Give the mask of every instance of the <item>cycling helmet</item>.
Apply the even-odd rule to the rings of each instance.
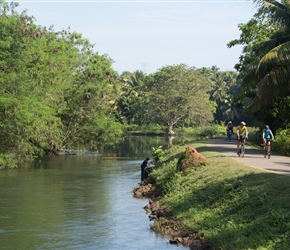
[[[246,123],[242,121],[240,124],[245,126],[246,124]]]
[[[228,124],[231,124],[232,122],[233,121],[229,121]]]
[[[267,125],[264,126],[265,129],[269,129],[269,126]]]

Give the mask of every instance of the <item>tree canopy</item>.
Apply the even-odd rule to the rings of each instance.
[[[289,111],[289,98],[290,90],[289,77],[290,73],[289,62],[289,51],[290,39],[289,32],[290,8],[289,1],[256,0],[258,11],[248,23],[239,25],[241,32],[240,39],[232,41],[227,45],[230,47],[239,44],[245,45],[244,49],[239,62],[236,67],[239,72],[239,77],[246,92],[246,96],[252,100],[247,107],[247,112],[251,114],[256,114],[256,118],[262,122],[270,123],[275,127],[287,126],[289,119],[285,114]]]
[[[149,76],[147,85],[148,89],[147,95],[149,99],[147,110],[150,120],[160,124],[167,125],[169,134],[174,134],[172,127],[185,118],[190,118],[194,123],[199,125],[205,123],[213,121],[213,114],[215,107],[214,103],[209,100],[210,82],[194,68],[189,67],[183,64],[178,65],[168,66],[163,67],[157,72]]]
[[[25,13],[18,14],[16,10],[17,4],[12,3],[9,5],[2,1],[0,5],[0,34],[1,38],[0,47],[0,133],[2,139],[0,145],[0,167],[17,164],[17,159],[29,158],[57,150],[64,146],[69,146],[73,144],[96,144],[112,142],[121,134],[121,124],[117,121],[115,109],[117,73],[111,68],[112,61],[109,57],[93,52],[93,45],[79,34],[68,29],[57,32],[34,24],[34,19]]]
[[[283,121],[285,126],[289,120],[288,116],[290,103],[289,94],[288,46],[289,16],[289,5],[287,1],[278,2],[270,0],[255,1],[259,10],[247,24],[238,24],[241,31],[240,38],[227,43],[229,47],[241,44],[245,46],[239,62],[235,66],[238,72],[230,71],[221,71],[217,66],[197,68],[181,64],[165,66],[148,75],[138,70],[134,72],[124,72],[120,75],[112,68],[113,60],[107,55],[100,55],[92,44],[80,34],[69,29],[56,31],[51,27],[43,27],[36,24],[34,18],[27,15],[25,11],[21,14],[17,13],[17,3],[8,4],[4,1],[0,0],[0,117],[0,134],[3,139],[0,143],[0,167],[17,164],[18,159],[30,159],[46,153],[53,153],[63,147],[71,147],[88,146],[97,148],[104,144],[113,143],[120,138],[126,126],[160,125],[167,126],[169,134],[174,134],[173,128],[179,126],[201,126],[210,122],[222,122],[241,119],[244,108],[260,122],[271,121],[274,116],[277,123]]]

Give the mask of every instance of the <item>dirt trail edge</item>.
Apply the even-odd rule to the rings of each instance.
[[[216,138],[208,141],[207,146],[211,149],[215,151],[223,154],[234,159],[235,160],[244,164],[251,167],[261,169],[270,172],[290,176],[290,157],[280,156],[273,154],[270,159],[264,157],[262,150],[251,149],[247,149],[247,144],[244,158],[239,157],[236,152],[236,140],[229,141],[227,138]]]

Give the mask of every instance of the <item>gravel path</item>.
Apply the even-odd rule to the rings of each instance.
[[[236,152],[236,140],[229,141],[227,138],[216,138],[210,140],[207,144],[209,148],[225,155],[232,158],[237,161],[243,163],[248,166],[279,174],[290,176],[290,157],[280,156],[273,154],[270,159],[264,157],[262,150],[251,149],[247,149],[247,142],[245,146],[246,149],[244,158],[239,157]]]

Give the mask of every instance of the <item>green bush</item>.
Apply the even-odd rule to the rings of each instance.
[[[281,129],[276,131],[275,139],[272,143],[272,148],[274,148],[277,153],[280,154],[288,156],[290,156],[290,128],[288,129],[281,130],[283,129]]]
[[[222,124],[210,124],[205,127],[198,129],[200,131],[199,134],[199,135],[206,136],[210,138],[214,137],[215,136],[221,136],[226,134],[226,127]]]
[[[153,147],[152,150],[152,154],[154,163],[158,163],[161,159],[162,160],[164,153],[163,148],[162,150],[162,146],[157,146],[159,147]]]

